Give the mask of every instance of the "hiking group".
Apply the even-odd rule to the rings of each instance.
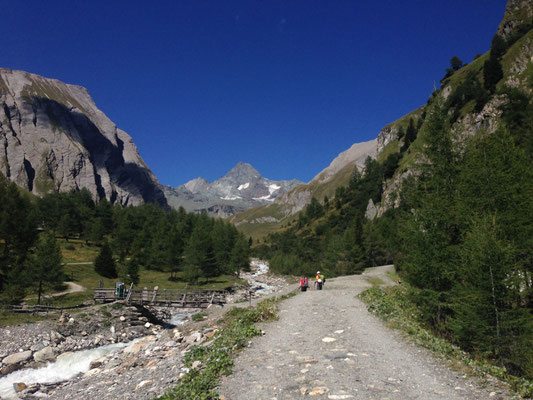
[[[317,271],[314,284],[314,288],[317,290],[322,290],[323,286],[325,282],[325,278],[323,274],[320,273],[320,271]],[[308,278],[306,277],[300,277],[300,283],[299,288],[302,292],[307,291],[308,287],[309,289]]]

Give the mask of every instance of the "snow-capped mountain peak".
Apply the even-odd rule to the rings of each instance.
[[[239,161],[226,175],[211,183],[202,178],[196,178],[177,188],[165,187],[165,194],[170,205],[176,208],[182,206],[188,211],[208,211],[209,213],[225,217],[252,207],[272,202],[275,198],[303,182],[295,180],[285,181],[274,181],[263,177],[252,165]]]

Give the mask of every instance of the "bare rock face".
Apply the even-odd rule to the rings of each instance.
[[[375,158],[377,153],[378,139],[374,139],[366,142],[355,143],[347,150],[341,153],[332,161],[330,165],[318,174],[311,182],[323,183],[330,180],[335,174],[345,167],[350,164],[357,166],[359,170],[363,169],[365,161],[367,157]]]
[[[141,158],[131,137],[119,128],[98,108],[85,88],[21,71],[0,68],[0,148],[2,152],[0,172],[13,182],[35,194],[40,195],[51,192],[62,192],[87,188],[97,200],[104,198],[125,205],[135,205],[145,202],[155,202],[166,206],[166,200],[157,180]]]
[[[533,3],[529,0],[508,0],[504,17],[498,28],[498,34],[506,40],[518,27],[529,24],[533,21]]]

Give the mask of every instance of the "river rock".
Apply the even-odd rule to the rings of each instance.
[[[21,382],[17,382],[12,384],[16,393],[20,392],[26,389],[27,387],[27,385],[25,383]]]
[[[123,350],[123,353],[128,354],[136,354],[147,344],[155,340],[155,336],[148,336],[143,338],[136,342],[133,342],[129,345]]]
[[[28,350],[26,351],[12,354],[8,356],[3,359],[3,363],[8,365],[21,363],[30,359],[32,355],[32,350]]]
[[[36,352],[33,356],[35,361],[38,362],[44,362],[51,361],[55,360],[55,353],[52,347],[46,347],[41,350]]]
[[[65,340],[65,338],[63,335],[56,331],[52,330],[50,333],[50,340],[52,343],[57,345]]]
[[[0,369],[0,374],[5,375],[7,375],[21,368],[21,365],[19,364],[9,364],[11,365],[6,365],[6,366]]]
[[[105,357],[100,357],[102,358],[99,358],[90,362],[89,369],[93,369],[98,368],[103,364],[106,359]]]
[[[324,395],[327,391],[327,388],[323,387],[316,387],[312,389],[311,389],[308,394],[310,396]]]
[[[148,380],[144,380],[139,383],[134,390],[135,391],[136,391],[144,387],[153,385],[153,381]]]
[[[185,343],[190,344],[197,342],[200,342],[203,336],[204,335],[200,332],[195,332],[190,335],[185,337],[183,340]]]

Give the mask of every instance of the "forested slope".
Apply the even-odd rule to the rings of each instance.
[[[33,197],[0,175],[0,303],[17,303],[26,295],[53,288],[67,279],[62,266],[62,255],[56,238],[83,240],[100,252],[94,263],[95,273],[102,277],[117,279],[127,283],[138,283],[141,269],[163,271],[171,279],[180,279],[196,285],[201,277],[205,280],[225,274],[232,275],[237,271],[249,268],[249,241],[229,223],[211,218],[204,214],[188,213],[183,209],[169,211],[153,204],[124,207],[103,199],[96,204],[89,190],[47,194],[40,198]]]

